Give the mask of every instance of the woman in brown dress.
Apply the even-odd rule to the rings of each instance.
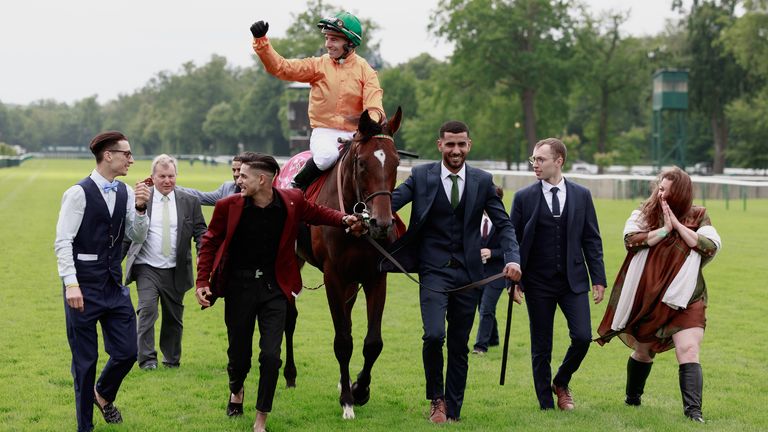
[[[624,241],[628,254],[617,276],[608,306],[598,330],[599,336],[597,342],[603,345],[616,335],[633,351],[627,362],[626,404],[637,406],[641,404],[641,396],[656,354],[674,348],[679,365],[679,380],[685,415],[693,421],[704,422],[701,409],[703,378],[699,357],[700,348],[706,322],[705,314],[707,294],[701,268],[712,259],[721,246],[720,238],[712,225],[704,207],[692,206],[692,184],[689,176],[679,168],[675,167],[661,172],[650,196],[628,219],[624,231]]]

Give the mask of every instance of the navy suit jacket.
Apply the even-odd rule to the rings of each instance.
[[[466,179],[462,198],[465,202],[463,237],[464,260],[470,278],[476,281],[484,278],[483,265],[480,258],[481,238],[479,229],[484,209],[499,232],[504,262],[520,263],[520,254],[513,227],[506,213],[503,203],[496,193],[491,174],[466,165]],[[441,178],[441,161],[414,167],[410,177],[395,189],[392,196],[392,210],[396,212],[406,204],[412,203],[411,213],[407,232],[391,246],[395,258],[409,271],[418,271],[420,263],[426,263],[434,267],[441,267],[442,263],[432,262],[434,255],[426,252],[419,256],[421,231],[438,193],[445,193]],[[385,259],[381,266],[384,271],[395,271]]]
[[[567,235],[566,273],[570,289],[576,293],[589,292],[591,279],[593,285],[607,285],[604,267],[602,243],[596,214],[590,191],[586,188],[565,179],[566,195],[567,221],[566,225]],[[541,181],[537,182],[517,192],[514,198],[510,217],[520,245],[521,265],[522,274],[526,273],[527,259],[534,244],[535,231],[541,203],[543,203]]]

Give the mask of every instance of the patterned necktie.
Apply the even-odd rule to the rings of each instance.
[[[162,255],[169,258],[171,254],[170,223],[169,197],[165,195],[160,199],[163,203],[162,216],[162,244],[161,249]]]
[[[556,187],[552,187],[551,189],[552,195],[552,213],[554,217],[560,217],[561,214],[559,198],[558,199],[557,193],[560,189]]]
[[[458,175],[454,174],[450,174],[449,177],[452,181],[451,196],[451,207],[455,210],[459,204],[459,200]]]
[[[482,238],[486,240],[489,234],[489,220],[488,218],[484,218],[483,222],[482,231]]]
[[[117,180],[113,180],[112,182],[104,186],[102,186],[103,191],[106,193],[111,192],[109,191],[117,192],[119,182]]]

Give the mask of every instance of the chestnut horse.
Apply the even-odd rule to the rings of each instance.
[[[364,405],[369,399],[372,367],[383,349],[381,328],[386,296],[386,274],[379,271],[377,265],[382,256],[364,239],[347,234],[339,228],[323,226],[311,226],[311,252],[299,245],[297,252],[300,258],[323,271],[326,294],[335,330],[334,351],[340,370],[340,401],[344,419],[354,419],[353,405]],[[352,141],[345,146],[336,165],[330,170],[315,202],[348,213],[361,213],[364,208],[369,215],[369,234],[375,241],[388,243],[394,240],[394,218],[391,208],[391,194],[395,186],[399,156],[393,137],[400,125],[402,114],[399,107],[396,114],[388,121],[374,122],[365,110],[360,118],[357,132]],[[351,314],[360,285],[365,293],[368,324],[363,346],[364,364],[355,382],[351,383],[349,365],[353,350]],[[295,310],[289,312],[286,327],[286,361],[284,373],[288,386],[295,386],[296,369],[293,354],[293,335],[297,314]]]

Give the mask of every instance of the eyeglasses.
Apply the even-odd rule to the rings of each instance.
[[[549,158],[529,156],[528,161],[531,165],[534,165],[534,163],[538,163],[540,165],[549,160],[553,160],[553,158]]]
[[[128,151],[124,150],[106,150],[113,153],[116,152],[122,153],[127,159],[133,158],[132,157],[132,153],[129,149]]]

